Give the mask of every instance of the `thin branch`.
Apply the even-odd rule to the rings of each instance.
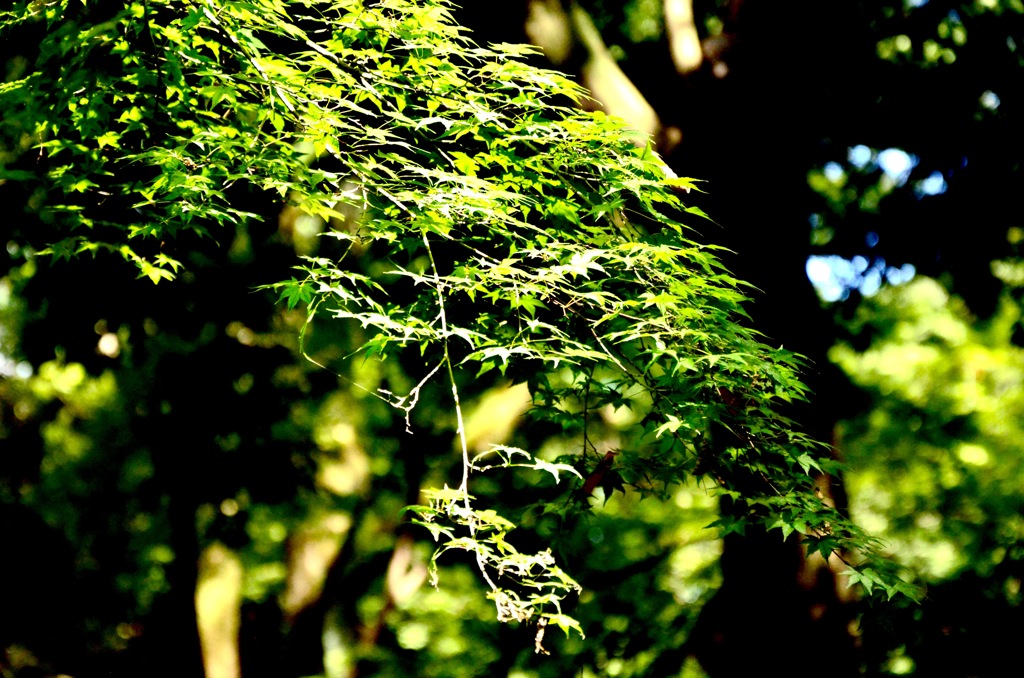
[[[442,283],[426,230],[422,230],[422,239],[430,261],[435,290],[437,294],[443,345],[443,358],[442,363],[446,366],[451,387],[457,422],[457,430],[462,458],[462,478],[459,488],[463,496],[463,506],[466,512],[467,524],[472,538],[476,537],[476,522],[470,504],[468,488],[471,463],[468,450],[468,444],[459,393],[449,352],[448,341],[447,318]],[[497,592],[498,588],[488,574],[484,557],[479,549],[474,549],[478,568],[491,590]]]

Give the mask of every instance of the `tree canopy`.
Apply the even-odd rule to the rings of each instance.
[[[7,237],[10,267],[3,281],[3,437],[9,444],[0,481],[7,544],[30,544],[0,574],[16,614],[0,628],[4,670],[139,673],[158,656],[182,672],[230,675],[268,668],[289,675],[376,673],[554,675],[585,671],[624,675],[700,674],[727,670],[700,645],[714,642],[719,576],[720,536],[754,547],[742,558],[723,554],[720,576],[764,568],[750,586],[772,587],[779,545],[801,549],[812,570],[843,572],[839,602],[850,605],[847,581],[880,601],[917,592],[878,551],[879,543],[847,518],[833,449],[802,431],[803,361],[760,310],[747,317],[747,285],[727,270],[698,180],[677,177],[654,149],[669,150],[674,135],[597,112],[579,84],[537,64],[535,48],[470,40],[445,2],[147,0],[139,3],[21,2],[1,16],[7,79],[0,85],[3,201],[21,215]],[[848,169],[831,160],[802,177],[819,202],[813,243],[834,244],[847,209],[867,213],[898,186],[870,147],[851,147]],[[888,416],[884,407],[837,430],[859,471],[855,509],[900,545],[902,527],[938,512],[914,505],[888,523],[866,485],[874,472],[868,446]],[[948,408],[914,399],[907,377],[874,370],[869,345],[836,348],[832,356],[866,388],[901,389],[925,428],[975,413],[979,431],[995,427],[954,395]],[[611,10],[587,3],[569,9],[590,70],[622,84],[605,40],[616,28]],[[893,330],[879,348],[905,340],[904,313],[886,321],[886,309],[910,302],[935,314],[950,299],[923,280],[879,297],[877,310],[847,326],[856,334],[873,323]],[[949,443],[960,465],[983,467],[1012,434]],[[1009,295],[993,325],[971,341],[1006,347],[1019,314]],[[979,534],[969,561],[989,552],[985,538],[1012,550],[1015,537],[996,530],[1007,503],[980,508],[995,532]],[[928,63],[956,61],[958,25],[948,14]],[[829,607],[814,620],[844,635],[851,610]],[[899,36],[877,43],[877,58],[896,63],[905,51]],[[970,332],[953,305],[937,341]],[[906,667],[884,642],[875,665]],[[704,23],[710,38],[730,28],[708,11]],[[964,547],[965,531],[952,529],[942,548]],[[1015,259],[997,265],[1001,280],[1014,283]],[[48,610],[59,603],[74,611],[57,624]],[[830,577],[813,575],[802,591],[829,586]],[[623,24],[632,42],[644,43],[640,24]],[[998,372],[993,397],[1014,377]],[[1013,496],[1014,480],[991,496]]]

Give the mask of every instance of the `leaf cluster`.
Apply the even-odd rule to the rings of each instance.
[[[297,278],[274,286],[289,306],[305,305],[313,316],[338,318],[366,338],[359,353],[380,360],[417,358],[424,376],[409,395],[378,394],[409,413],[426,381],[448,380],[461,439],[464,478],[456,489],[435,490],[415,512],[440,543],[438,554],[457,548],[473,553],[502,620],[543,619],[580,630],[558,605],[561,597],[579,588],[547,552],[523,555],[506,539],[513,523],[473,503],[457,375],[496,373],[531,386],[533,419],[578,438],[579,491],[605,461],[589,435],[603,413],[627,408],[637,424],[612,457],[614,484],[656,496],[694,476],[730,499],[731,510],[717,524],[727,534],[754,524],[805,537],[810,551],[857,560],[852,579],[893,594],[906,588],[873,554],[876,544],[815,493],[814,475],[836,471],[827,447],[810,439],[779,412],[782,405],[808,396],[798,377],[800,357],[770,346],[743,323],[744,286],[721,265],[716,247],[701,243],[687,221],[706,217],[685,199],[697,182],[673,176],[646,141],[613,117],[578,111],[582,88],[562,76],[524,63],[529,47],[473,44],[454,23],[444,0],[361,0],[135,1],[104,17],[105,5],[58,3],[22,2],[0,22],[3,33],[40,21],[49,26],[34,71],[0,89],[4,139],[38,148],[40,157],[3,170],[3,177],[35,186],[44,195],[39,208],[63,235],[48,248],[56,256],[107,249],[120,253],[154,281],[172,278],[182,264],[156,244],[256,217],[235,207],[238,192],[268,193],[321,221],[336,253],[309,259]],[[557,474],[561,468],[522,450],[532,467]],[[572,509],[585,512],[587,491]]]

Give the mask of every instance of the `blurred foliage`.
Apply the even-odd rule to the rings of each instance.
[[[993,270],[1007,285],[993,317],[982,321],[972,316],[963,303],[931,278],[919,277],[905,286],[885,289],[861,304],[848,326],[853,341],[867,346],[858,351],[848,341],[835,346],[831,356],[857,384],[872,394],[875,406],[858,418],[843,422],[839,430],[840,443],[853,469],[847,476],[853,514],[865,525],[888,540],[893,557],[911,568],[930,591],[922,609],[905,613],[917,622],[912,632],[879,620],[868,625],[866,640],[869,648],[900,647],[874,659],[879,672],[963,675],[996,675],[1002,667],[992,653],[1010,639],[1022,621],[1020,585],[1024,569],[1024,534],[1021,513],[1024,508],[1024,468],[1020,451],[1024,372],[1024,353],[1016,340],[1021,331],[1020,259],[994,261]],[[979,602],[976,606],[961,607],[965,595]]]

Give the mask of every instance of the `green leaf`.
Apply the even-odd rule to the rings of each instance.
[[[528,467],[541,471],[545,471],[551,473],[555,480],[556,484],[560,481],[560,473],[565,472],[573,474],[582,480],[585,479],[574,466],[567,464],[547,462],[541,459],[534,459],[533,464]]]
[[[572,617],[562,614],[549,614],[544,616],[560,628],[561,628],[568,638],[570,630],[577,632],[582,640],[585,636],[578,621]]]

